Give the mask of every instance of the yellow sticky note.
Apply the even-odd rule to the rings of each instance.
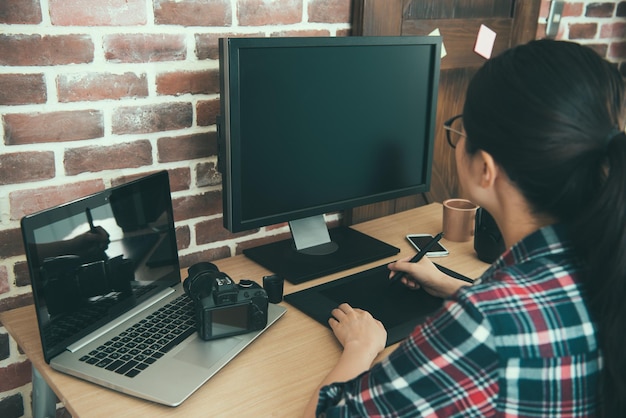
[[[474,51],[488,60],[491,56],[495,41],[496,37],[496,33],[485,25],[481,25],[478,34]]]
[[[444,58],[447,54],[447,52],[443,43],[443,39],[442,41],[441,50],[441,58]],[[441,36],[440,31],[437,27],[436,29],[431,32],[428,36]]]

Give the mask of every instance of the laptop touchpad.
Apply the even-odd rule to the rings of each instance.
[[[224,364],[235,356],[240,350],[233,350],[242,342],[242,338],[238,337],[229,337],[208,341],[204,341],[198,338],[190,344],[177,353],[174,357],[178,359],[192,364],[198,366],[202,366],[208,368],[214,367],[216,363]]]

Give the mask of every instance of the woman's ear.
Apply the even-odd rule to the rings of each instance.
[[[480,186],[484,188],[492,187],[495,183],[496,179],[499,174],[499,167],[491,155],[483,150],[479,150],[475,163],[479,166],[475,168],[480,171],[476,173],[480,176]]]

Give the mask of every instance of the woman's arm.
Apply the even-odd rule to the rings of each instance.
[[[377,356],[385,347],[387,334],[381,322],[372,317],[370,313],[344,303],[332,311],[332,316],[329,320],[329,324],[336,337],[343,347],[343,351],[337,363],[320,384],[310,400],[305,411],[304,417],[314,417],[318,401],[319,390],[330,383],[349,380],[368,370]]]

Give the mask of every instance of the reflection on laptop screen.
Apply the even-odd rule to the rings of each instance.
[[[22,221],[22,229],[35,299],[45,358],[49,359],[63,350],[65,346],[140,303],[163,288],[180,282],[180,276],[168,176],[165,171],[116,187],[105,190],[84,198],[25,217]]]

